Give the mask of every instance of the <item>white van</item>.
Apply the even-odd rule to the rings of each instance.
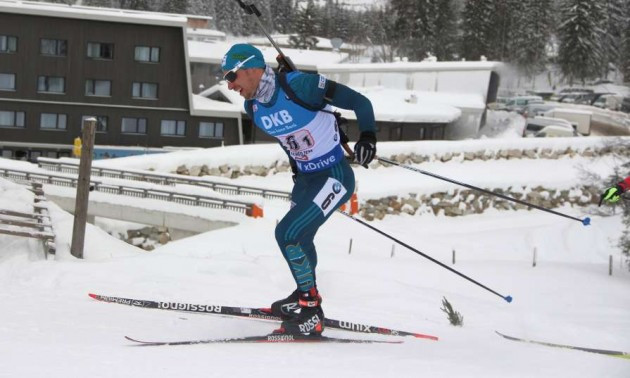
[[[526,106],[530,104],[543,104],[544,102],[541,96],[519,96],[517,97],[513,97],[509,99],[505,105],[508,111],[515,111],[519,113],[522,113]]]
[[[560,126],[550,125],[552,126],[547,126],[535,133],[534,137],[573,137],[579,135],[572,128],[568,130],[565,126]]]
[[[538,116],[536,117],[527,119],[527,123],[524,131],[523,136],[527,137],[534,136],[539,132],[540,132],[547,127],[550,126],[560,127],[566,129],[568,133],[572,136],[575,132],[575,127],[568,121],[564,119],[555,118],[549,117]]]
[[[564,119],[572,123],[577,125],[576,131],[585,136],[590,134],[591,122],[593,112],[585,110],[580,109],[566,108],[555,108],[548,111],[543,115],[547,117],[559,118]]]
[[[606,94],[597,98],[597,99],[593,104],[593,106],[600,108],[614,110],[612,111],[617,111],[621,109],[621,105],[623,97],[624,96],[611,94]]]

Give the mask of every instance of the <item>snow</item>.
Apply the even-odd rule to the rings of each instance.
[[[372,225],[501,294],[514,297],[512,304],[397,244],[392,254],[392,241],[337,213],[317,233],[318,281],[327,317],[439,336],[439,341],[355,334],[329,329],[324,332],[330,336],[404,340],[403,345],[267,344],[204,345],[180,347],[131,347],[123,335],[150,340],[178,340],[256,335],[272,332],[276,325],[267,322],[153,310],[96,302],[88,297],[88,292],[144,299],[239,306],[268,306],[272,301],[287,295],[295,285],[275,243],[273,232],[276,222],[289,209],[286,201],[256,199],[264,203],[265,217],[257,220],[237,215],[239,225],[175,241],[147,253],[87,224],[83,261],[69,255],[73,218],[53,203],[48,203],[56,238],[57,255],[45,261],[39,241],[0,234],[0,377],[153,377],[276,376],[294,371],[301,377],[401,377],[429,375],[433,377],[630,377],[630,361],[609,356],[514,342],[497,337],[495,330],[518,337],[596,348],[630,352],[630,275],[615,244],[623,230],[620,215],[600,216],[596,208],[564,207],[556,210],[577,217],[591,216],[592,226],[538,211],[490,211],[483,214],[455,218],[428,214],[388,216]],[[415,167],[483,187],[536,186],[567,188],[579,185],[581,165],[604,177],[612,172],[617,163],[607,158],[594,159],[578,157],[549,160],[428,161]],[[286,159],[276,144],[227,147],[97,161],[94,165],[170,172],[176,165],[269,164]],[[529,139],[511,138],[459,141],[378,143],[380,156],[413,152],[425,154],[518,148],[583,149],[604,144],[608,138]],[[453,185],[396,167],[371,169],[356,168],[360,199],[453,189]],[[26,212],[32,208],[33,193],[0,177],[0,208]],[[245,176],[231,182],[284,190],[290,189],[290,174],[286,172],[266,177]],[[464,327],[452,327],[440,309],[443,296],[464,316]],[[27,163],[0,159],[0,166],[28,170],[39,169]],[[608,258],[613,255],[613,276],[608,276]],[[232,213],[213,210],[217,217],[233,217]],[[164,203],[162,210],[180,209],[173,204]],[[59,190],[44,184],[44,192]],[[538,266],[532,267],[534,248]],[[455,249],[456,265],[450,262]]]
[[[347,58],[348,54],[344,53],[316,50],[302,50],[287,48],[282,48],[282,52],[291,58],[291,59],[299,69],[315,71],[318,64],[326,63],[331,64],[340,62]],[[218,41],[206,42],[189,40],[187,45],[188,49],[189,58],[191,62],[208,63],[220,65],[222,57],[223,57],[233,44],[233,42],[227,41]],[[271,46],[257,46],[263,54],[266,63],[274,67],[278,64],[275,59],[278,54],[277,50]]]

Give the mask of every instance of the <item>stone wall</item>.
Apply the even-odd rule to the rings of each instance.
[[[360,215],[367,220],[382,219],[388,214],[396,215],[402,213],[413,215],[429,214],[451,216],[459,216],[473,214],[479,214],[491,208],[499,210],[517,210],[530,208],[528,206],[469,189],[455,190],[448,192],[438,192],[427,195],[420,195],[412,193],[403,198],[396,196],[368,200],[360,205]],[[495,189],[490,191],[546,208],[556,208],[568,204],[572,205],[585,206],[599,202],[600,188],[586,186],[568,190],[561,190],[549,189],[538,186],[534,188],[522,187],[507,190]]]
[[[150,251],[154,249],[156,244],[163,245],[168,243],[171,239],[168,228],[162,227],[147,226],[141,229],[129,230],[127,232],[127,237],[124,241],[137,247]]]
[[[388,158],[402,164],[417,164],[429,161],[439,161],[443,162],[454,161],[490,160],[535,159],[557,159],[565,157],[574,157],[578,155],[586,157],[592,157],[613,154],[624,155],[630,157],[630,150],[629,146],[616,145],[614,146],[588,147],[581,150],[576,150],[569,147],[563,149],[555,150],[548,148],[518,149],[505,149],[491,150],[485,149],[474,152],[450,152],[427,155],[413,153],[393,155]],[[281,160],[268,166],[260,165],[248,165],[243,167],[225,164],[217,167],[210,167],[206,165],[188,166],[184,165],[180,166],[172,173],[193,176],[215,176],[231,178],[235,178],[245,175],[267,176],[282,172],[287,172],[290,168],[287,160]],[[373,168],[390,165],[375,160],[369,167]]]
[[[420,195],[412,193],[402,199],[397,196],[362,201],[359,193],[361,215],[368,220],[381,219],[388,214],[422,214],[429,213],[456,216],[481,213],[490,208],[501,210],[514,210],[527,208],[527,206],[493,196],[466,189]],[[446,162],[451,161],[534,159],[557,159],[579,155],[585,157],[603,156],[613,154],[630,158],[630,148],[618,144],[606,146],[589,147],[579,150],[569,147],[561,149],[542,148],[522,149],[501,149],[493,150],[485,149],[473,152],[451,152],[427,155],[413,153],[390,156],[389,159],[401,164],[409,165],[432,161]],[[547,208],[555,208],[567,204],[581,206],[598,203],[599,199],[599,188],[588,186],[579,186],[568,190],[561,190],[539,187],[523,187],[503,189],[483,188],[491,191]],[[213,169],[206,166],[180,167],[173,173],[197,176],[217,176],[235,178],[244,175],[253,175],[264,176],[289,171],[288,161],[278,161],[270,166],[249,166],[223,165]],[[385,167],[392,165],[375,161],[371,163],[370,168]]]

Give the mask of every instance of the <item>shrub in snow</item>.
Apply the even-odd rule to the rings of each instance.
[[[444,297],[443,296],[441,310],[448,315],[447,316],[447,317],[451,325],[456,326],[463,326],[463,317],[459,312],[455,311],[449,301]]]

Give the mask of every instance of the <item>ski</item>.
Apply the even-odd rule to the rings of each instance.
[[[136,307],[205,314],[213,314],[246,318],[273,321],[281,321],[280,317],[275,316],[271,314],[271,309],[267,308],[234,307],[226,306],[156,301],[107,296],[89,293],[90,297],[99,301],[126,305]],[[397,330],[387,328],[361,324],[345,321],[325,318],[324,322],[324,326],[330,328],[362,333],[398,336],[411,336],[418,338],[433,340],[437,341],[438,337],[430,335]]]
[[[144,341],[125,336],[126,339],[133,342],[138,346],[170,346],[185,345],[208,344],[239,343],[354,343],[371,344],[375,343],[388,344],[400,344],[404,342],[400,340],[396,341],[391,341],[368,339],[336,338],[338,337],[316,336],[293,335],[285,334],[270,334],[266,335],[244,337],[215,339],[207,339],[176,341]]]
[[[582,351],[593,353],[602,354],[621,358],[630,359],[630,353],[626,352],[607,350],[590,348],[568,345],[558,344],[547,342],[519,338],[503,334],[497,331],[495,331],[498,335],[504,338],[509,340],[522,342],[559,348],[563,348]]]

